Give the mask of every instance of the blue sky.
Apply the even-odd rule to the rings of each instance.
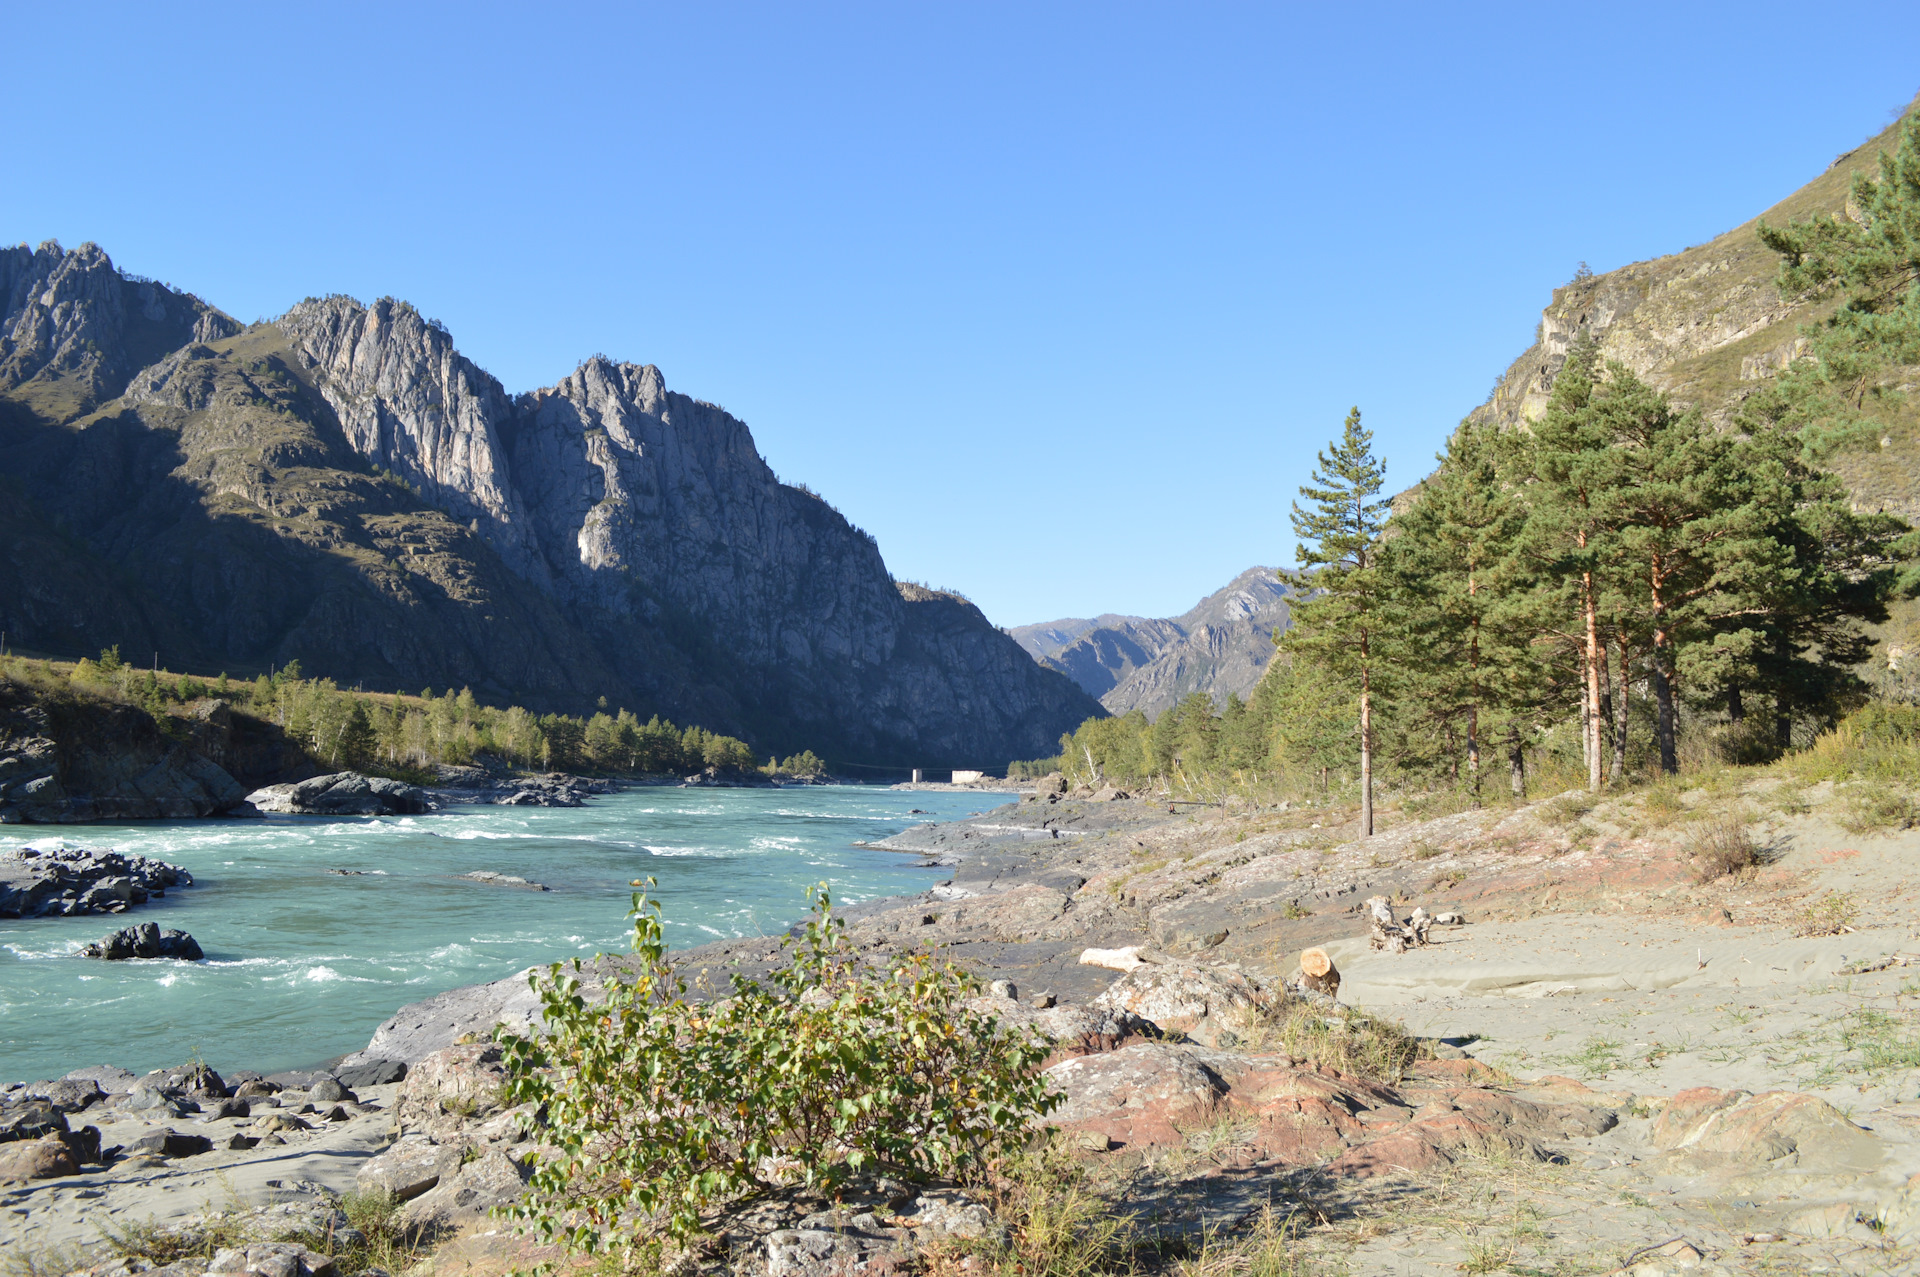
[[[0,241],[99,241],[122,267],[186,287],[244,319],[275,315],[306,294],[399,295],[448,324],[462,349],[516,392],[553,382],[594,351],[661,366],[671,387],[721,404],[747,421],[776,472],[817,489],[877,538],[895,575],[963,590],[999,625],[1110,611],[1173,615],[1253,563],[1292,563],[1288,501],[1351,404],[1362,407],[1398,488],[1424,474],[1447,432],[1530,340],[1539,310],[1582,259],[1601,271],[1700,242],[1756,214],[1875,131],[1920,88],[1920,5],[1652,5],[540,5],[58,6],[12,3],[4,11],[13,143],[0,190]]]

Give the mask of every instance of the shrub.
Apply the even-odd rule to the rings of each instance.
[[[1752,868],[1759,862],[1758,850],[1748,831],[1746,823],[1739,815],[1728,815],[1701,822],[1695,826],[1690,853],[1695,880],[1704,883]]]
[[[699,1230],[701,1214],[750,1192],[797,1180],[828,1193],[860,1174],[967,1180],[1026,1140],[1035,1122],[1060,1102],[1036,1070],[1049,1049],[1033,1035],[1013,1032],[962,1005],[978,986],[971,977],[924,954],[896,959],[889,970],[861,960],[822,887],[812,893],[813,915],[791,945],[793,960],[762,985],[734,975],[732,997],[706,1004],[690,1004],[667,959],[659,906],[640,891],[633,896],[634,959],[608,978],[603,1001],[588,1002],[578,959],[528,976],[544,1007],[547,1033],[537,1039],[499,1030],[509,1074],[507,1101],[544,1105],[553,1156],[536,1166],[527,1199],[513,1212],[544,1238],[586,1253],[651,1244],[661,1233],[682,1242]]]
[[[1851,925],[1858,915],[1858,906],[1850,894],[1830,892],[1800,913],[1800,924],[1794,934],[1803,937],[1817,937],[1839,935],[1852,930]]]
[[[1920,823],[1920,809],[1909,794],[1869,782],[1848,792],[1846,803],[1838,817],[1838,823],[1848,831],[1857,835],[1863,835],[1883,830],[1904,830]]]

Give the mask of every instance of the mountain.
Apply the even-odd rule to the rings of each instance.
[[[1775,283],[1780,260],[1754,234],[1758,220],[1781,226],[1791,220],[1848,215],[1848,192],[1854,173],[1878,174],[1878,154],[1897,149],[1899,122],[1835,159],[1820,176],[1751,220],[1699,246],[1602,274],[1582,276],[1554,290],[1530,347],[1510,366],[1473,418],[1512,426],[1543,412],[1555,379],[1578,334],[1591,336],[1605,359],[1618,360],[1680,403],[1698,406],[1709,419],[1725,426],[1742,401],[1805,350],[1799,328],[1832,312],[1836,299],[1813,302],[1781,295]],[[1920,413],[1910,397],[1886,405],[1886,428],[1877,446],[1847,448],[1830,460],[1862,507],[1882,508],[1920,519]]]
[[[1273,652],[1271,633],[1288,625],[1287,588],[1274,569],[1255,566],[1178,618],[1154,619],[1108,614],[1091,621],[1070,619],[1025,626],[1010,631],[1036,659],[1065,672],[1114,715],[1140,709],[1152,717],[1193,692],[1205,692],[1221,705],[1229,693],[1247,694],[1259,680]]]
[[[243,326],[192,295],[117,271],[102,250],[0,249],[0,530],[0,625],[12,645],[72,656],[117,643],[138,663],[153,651],[174,668],[252,672],[298,658],[307,673],[378,688],[458,687],[548,710],[586,710],[600,699],[742,736],[769,753],[812,748],[840,762],[982,767],[1044,753],[1099,706],[1063,676],[1039,667],[964,598],[892,580],[875,542],[813,492],[779,482],[757,451],[747,426],[716,406],[667,389],[660,369],[592,358],[555,386],[516,396],[458,352],[448,332],[399,300],[307,299],[274,322]]]

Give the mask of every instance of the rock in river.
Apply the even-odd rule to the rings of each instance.
[[[163,894],[168,887],[193,885],[192,876],[183,868],[145,857],[110,851],[78,849],[37,850],[26,848],[0,855],[0,917],[64,916],[120,912]]]
[[[316,777],[300,782],[268,786],[249,795],[247,801],[262,813],[329,815],[372,815],[423,814],[435,810],[430,796],[420,788],[383,777],[369,777],[351,771]]]
[[[110,960],[163,957],[194,961],[204,958],[202,948],[188,933],[177,929],[162,930],[155,923],[145,922],[115,932],[102,940],[86,946],[81,952],[83,956]]]

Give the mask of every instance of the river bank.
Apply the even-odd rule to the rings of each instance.
[[[1911,1179],[1920,1169],[1920,1028],[1904,963],[1920,958],[1911,923],[1920,833],[1847,834],[1837,826],[1831,785],[1786,792],[1762,778],[1688,793],[1681,812],[1662,815],[1641,795],[1593,805],[1583,798],[1417,820],[1389,812],[1381,836],[1359,842],[1336,809],[1196,808],[1137,798],[1026,800],[868,840],[924,884],[849,907],[854,937],[874,954],[929,946],[999,986],[1002,1017],[1071,1030],[1123,1005],[1175,1035],[1173,1046],[1120,1038],[1121,1048],[1055,1074],[1070,1097],[1061,1114],[1117,1208],[1146,1210],[1161,1230],[1252,1219],[1260,1202],[1313,1200],[1316,1216],[1302,1243],[1318,1262],[1352,1271],[1452,1272],[1490,1247],[1532,1271],[1606,1271],[1641,1246],[1685,1241],[1659,1272],[1827,1267],[1831,1271],[1901,1271],[1920,1226]],[[1241,980],[1273,989],[1309,944],[1326,948],[1342,971],[1341,1002],[1402,1020],[1438,1057],[1383,1093],[1359,1091],[1314,1061],[1264,1056],[1232,991]],[[442,1074],[455,1039],[528,1018],[525,980],[513,977],[419,1001],[386,1020],[346,1063],[401,1059]],[[1362,902],[1373,896],[1467,918],[1403,954],[1369,948]],[[1737,805],[1769,863],[1700,883],[1699,829]],[[738,937],[684,950],[683,970],[762,970],[778,957],[777,939]],[[447,1261],[491,1271],[527,1258],[521,1244],[477,1222],[456,1229]],[[1268,1094],[1346,1096],[1305,1146]],[[231,1152],[178,1168],[203,1186],[254,1161]],[[1134,948],[1146,965],[1132,975],[1080,961],[1086,950]],[[32,1188],[16,1208],[51,1224],[80,1210]],[[1813,920],[1843,896],[1854,910],[1846,929],[1815,936]],[[884,1242],[841,1233],[833,1254],[861,1262]],[[430,1147],[471,1147],[478,1125],[421,1137]],[[376,1155],[340,1152],[336,1180]]]

